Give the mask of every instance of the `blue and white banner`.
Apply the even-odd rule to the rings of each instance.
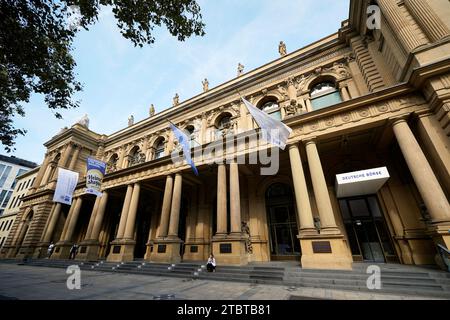
[[[86,188],[86,193],[93,194],[97,196],[101,196],[102,194],[100,190],[103,177],[105,175],[106,167],[106,163],[98,160],[94,158],[88,157],[87,160]]]
[[[183,151],[183,155],[187,162],[191,167],[194,173],[194,174],[198,176],[198,171],[191,157],[190,144],[190,138],[182,131],[176,126],[170,122],[170,126],[176,138],[182,147]]]
[[[79,175],[78,172],[67,170],[62,168],[58,168],[58,175],[56,187],[53,199],[53,201],[69,205],[71,205],[72,201],[73,194],[77,184]]]
[[[273,145],[277,146],[283,150],[285,149],[287,141],[292,131],[292,129],[286,125],[281,121],[275,119],[263,111],[259,109],[244,98],[241,98],[247,108],[261,129],[262,138]]]

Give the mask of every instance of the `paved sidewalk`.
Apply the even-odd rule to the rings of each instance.
[[[87,299],[94,300],[98,299],[133,300],[181,299],[192,300],[294,300],[298,299],[377,300],[433,299],[428,297],[421,297],[389,294],[385,295],[374,293],[345,291],[311,288],[291,288],[283,286],[199,280],[194,280],[143,275],[121,274],[106,273],[94,271],[81,271],[81,290],[69,290],[65,284],[69,276],[64,269],[21,266],[14,264],[0,264],[0,299],[33,299],[46,300]]]

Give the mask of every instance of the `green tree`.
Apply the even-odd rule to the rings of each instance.
[[[204,25],[199,6],[195,0],[25,0],[0,0],[0,139],[6,150],[11,151],[18,135],[24,135],[27,131],[13,127],[13,119],[15,115],[26,116],[22,104],[28,102],[32,93],[44,94],[46,104],[53,112],[57,118],[62,118],[58,110],[79,107],[79,102],[74,100],[73,95],[82,90],[82,86],[76,79],[74,71],[76,64],[71,54],[73,40],[79,30],[86,29],[97,21],[101,6],[111,7],[121,34],[138,47],[155,42],[152,32],[155,26],[165,26],[172,35],[183,41],[192,35],[204,36]]]

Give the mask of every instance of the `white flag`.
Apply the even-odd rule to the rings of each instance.
[[[263,111],[259,109],[244,98],[241,98],[247,108],[261,129],[263,139],[272,144],[284,150],[286,146],[286,143],[292,131],[292,129],[286,125],[281,121],[275,119]]]
[[[59,202],[65,204],[71,205],[72,201],[72,197],[78,181],[79,174],[76,172],[60,168],[58,168],[58,177],[55,191],[53,199],[54,202]]]

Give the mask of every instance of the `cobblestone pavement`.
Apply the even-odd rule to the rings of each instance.
[[[125,274],[110,273],[91,271],[81,271],[81,290],[68,290],[66,283],[69,276],[65,269],[22,266],[11,264],[0,264],[0,299],[29,299],[48,300],[85,299],[94,300],[98,299],[135,300],[179,299],[194,300],[295,300],[299,299],[378,300],[431,299],[427,297],[409,296],[391,294],[387,295],[368,292],[358,292],[311,288],[294,288],[285,286],[212,281]]]

